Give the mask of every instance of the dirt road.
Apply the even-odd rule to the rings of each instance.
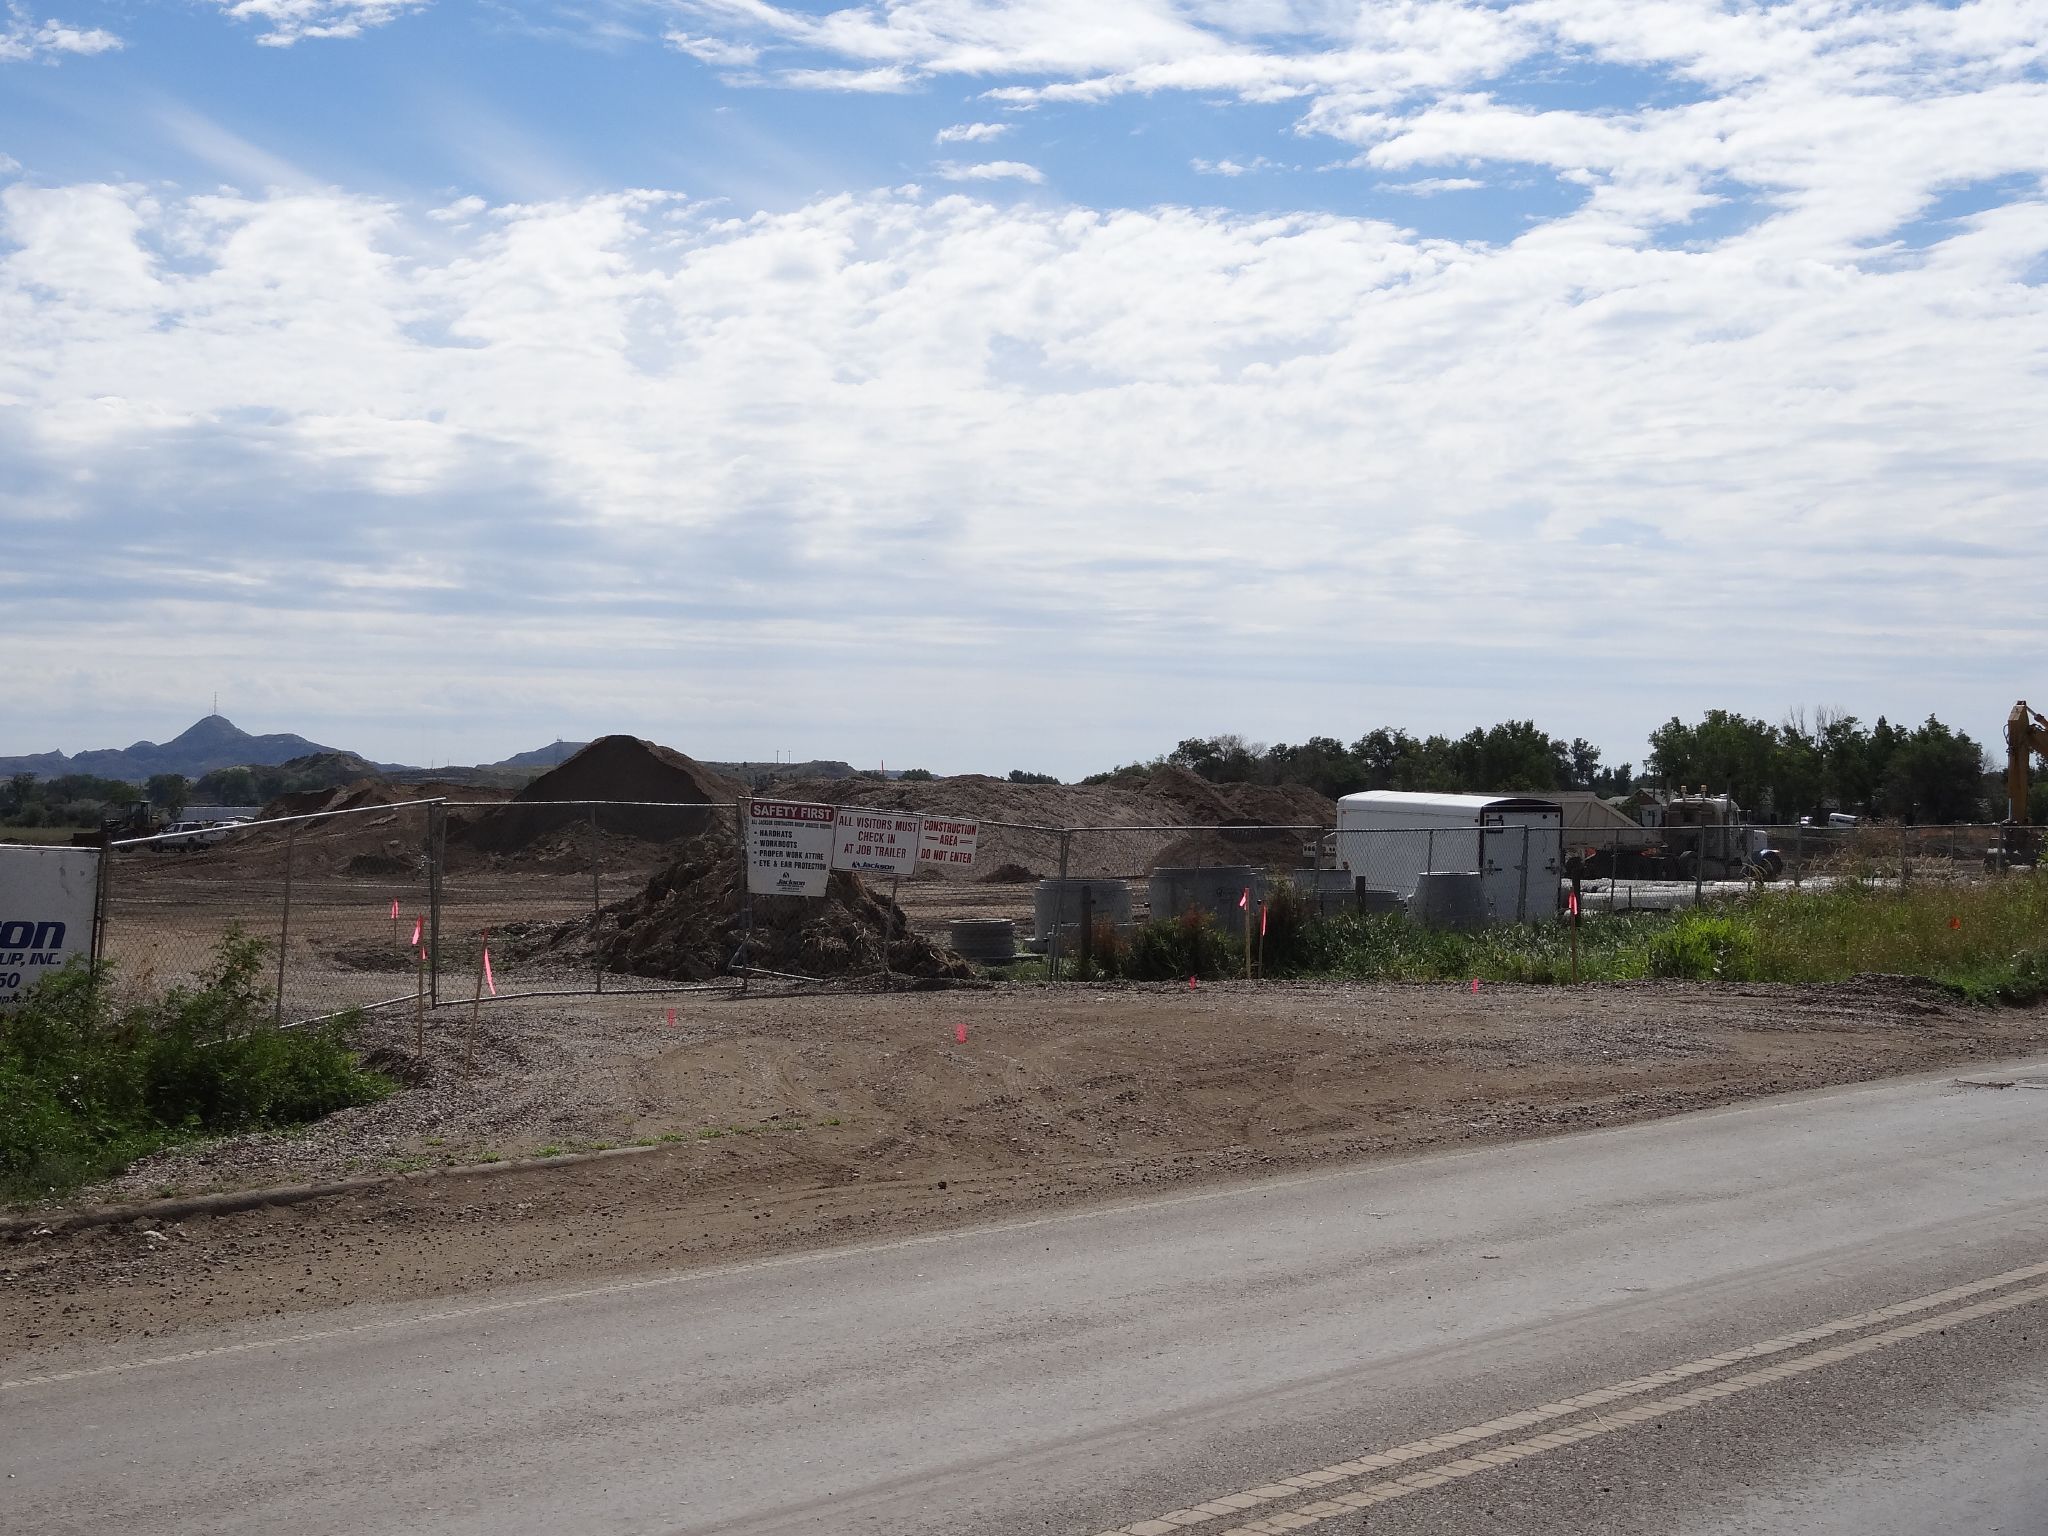
[[[16,1239],[0,1247],[0,1337],[38,1357],[106,1337],[327,1306],[459,1294],[487,1282],[569,1282],[778,1249],[901,1233],[1291,1168],[1615,1124],[1772,1093],[2020,1055],[2048,1046],[2048,1013],[1965,1008],[1920,984],[1877,979],[1835,988],[1648,983],[1566,988],[1296,985],[1036,989],[749,999],[685,997],[671,1030],[663,997],[512,1005],[488,1013],[475,1071],[465,1074],[454,1016],[440,1015],[424,1063],[411,1059],[408,1021],[378,1021],[371,1041],[419,1086],[296,1135],[249,1138],[155,1157],[87,1197],[110,1200],[527,1156],[555,1149],[653,1142],[646,1155],[486,1177],[430,1178],[303,1206]]]

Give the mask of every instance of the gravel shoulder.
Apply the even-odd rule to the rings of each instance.
[[[159,1154],[83,1198],[105,1202],[454,1165],[602,1145],[652,1144],[647,1155],[455,1180],[422,1179],[299,1206],[16,1238],[0,1244],[0,1345],[13,1362],[60,1360],[80,1350],[262,1316],[458,1295],[513,1283],[572,1284],[802,1247],[887,1237],[1273,1172],[1622,1123],[1788,1091],[2024,1056],[2048,1046],[2048,1012],[1967,1008],[1921,983],[1874,977],[1835,987],[1637,983],[1567,988],[1288,984],[1089,987],[739,998],[710,994],[503,1003],[485,1010],[472,1068],[464,1069],[466,1015],[440,1014],[416,1055],[409,1018],[373,1019],[365,1042],[413,1086],[297,1134],[242,1138]]]

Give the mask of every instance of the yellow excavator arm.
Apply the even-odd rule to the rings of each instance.
[[[2008,753],[2007,780],[2010,822],[2025,824],[2028,820],[2028,792],[2031,757],[2038,753],[2048,760],[2048,719],[2023,701],[2016,703],[2009,715],[2006,730]]]

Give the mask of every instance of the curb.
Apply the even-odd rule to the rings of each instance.
[[[669,1143],[651,1147],[635,1146],[454,1166],[445,1168],[360,1176],[334,1181],[221,1192],[122,1205],[53,1210],[41,1215],[0,1215],[0,1239],[21,1238],[40,1232],[58,1234],[138,1220],[168,1220],[197,1215],[221,1215],[268,1207],[281,1207],[401,1185],[445,1179],[484,1177],[578,1165],[608,1159],[648,1155],[672,1150]]]

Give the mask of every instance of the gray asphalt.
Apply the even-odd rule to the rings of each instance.
[[[939,1237],[590,1289],[581,1295],[483,1291],[456,1308],[340,1312],[264,1332],[142,1342],[69,1378],[0,1390],[1,1528],[26,1532],[1093,1533],[1863,1310],[2048,1259],[2048,1092],[1963,1087],[1945,1077],[1789,1098],[1631,1128],[1281,1181]],[[1790,1380],[1323,1523],[1319,1531],[2047,1531],[2041,1406],[2048,1402],[2048,1302],[2035,1302]],[[122,1371],[105,1367],[208,1348],[225,1351]]]

